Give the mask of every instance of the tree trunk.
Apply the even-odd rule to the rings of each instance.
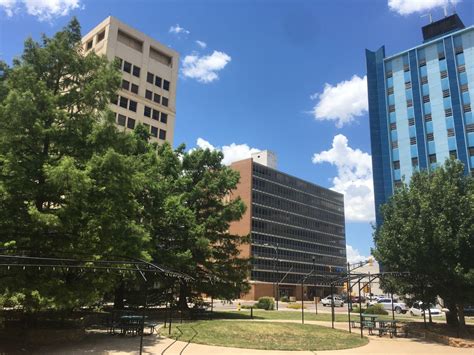
[[[120,309],[118,310],[124,309],[124,300],[125,286],[123,281],[122,281],[115,290],[114,299],[114,309]]]
[[[456,305],[454,303],[446,301],[446,305],[449,310],[446,315],[447,324],[451,326],[456,327],[459,325],[458,314]]]
[[[466,327],[464,312],[464,305],[462,304],[457,304],[457,308],[459,323],[459,327],[462,332],[464,332],[466,328],[465,325]]]
[[[180,284],[179,295],[179,299],[178,306],[181,311],[186,311],[189,309],[187,301],[188,292],[188,288],[186,283],[185,282],[181,282]]]

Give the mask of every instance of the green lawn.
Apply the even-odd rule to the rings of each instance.
[[[288,323],[254,322],[241,321],[212,320],[208,321],[200,321],[174,325],[171,336],[172,338],[188,342],[211,345],[255,349],[280,350],[331,350],[344,349],[362,346],[368,343],[368,338],[362,338],[357,334],[353,334],[343,331],[315,325]]]
[[[254,309],[253,314],[255,319],[276,320],[301,320],[301,311],[267,311]],[[244,309],[240,311],[233,311],[213,312],[213,319],[250,319],[250,309]],[[325,321],[331,322],[331,313],[319,313],[317,316],[314,311],[305,310],[304,316],[304,320]],[[348,318],[347,313],[345,314],[335,314],[335,322],[347,322]],[[395,315],[395,318],[401,321],[412,319],[407,315]],[[381,319],[391,319],[391,314],[384,316],[377,316]],[[358,319],[359,315],[355,313],[351,313],[351,319]]]

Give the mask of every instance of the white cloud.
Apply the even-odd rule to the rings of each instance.
[[[373,221],[375,215],[371,156],[367,153],[360,150],[351,148],[348,144],[348,140],[344,135],[340,134],[334,137],[331,149],[314,154],[312,161],[314,164],[329,163],[337,167],[337,176],[332,179],[333,185],[331,189],[344,194],[345,216],[347,221],[368,222]]]
[[[249,158],[252,156],[250,155],[256,153],[262,150],[250,147],[246,144],[237,144],[233,143],[227,146],[224,146],[220,148],[214,146],[209,142],[201,138],[198,138],[196,144],[199,148],[206,149],[210,149],[211,151],[218,150],[223,152],[224,156],[223,162],[225,165],[229,165],[233,162]]]
[[[50,21],[54,18],[68,15],[70,11],[79,7],[80,5],[80,0],[0,0],[0,5],[9,17],[13,16],[14,14],[25,10],[28,14],[36,17],[41,21]]]
[[[359,250],[354,248],[351,246],[347,244],[346,245],[346,249],[347,261],[352,264],[353,263],[357,263],[363,261],[365,261],[369,258],[366,256],[364,256],[360,254]]]
[[[318,100],[312,111],[315,119],[321,121],[326,120],[335,121],[337,127],[341,127],[346,124],[354,120],[355,117],[363,115],[368,109],[367,76],[362,77],[355,75],[349,80],[338,83],[334,86],[328,83],[325,84],[323,92],[312,95],[310,99]]]
[[[207,43],[199,40],[196,40],[195,42],[199,47],[203,49],[207,47]]]
[[[435,8],[447,6],[451,5],[455,5],[461,1],[459,0],[388,0],[388,5],[391,11],[397,12],[401,15],[408,15],[414,13],[427,12]]]
[[[169,32],[175,34],[179,35],[182,34],[186,35],[190,34],[190,31],[185,29],[185,28],[179,26],[181,25],[177,24],[175,26],[171,26],[169,30]]]
[[[221,70],[231,61],[231,57],[223,52],[217,51],[213,51],[213,54],[200,56],[195,53],[187,56],[183,59],[182,72],[185,77],[193,78],[202,83],[209,83],[219,78],[218,73]]]

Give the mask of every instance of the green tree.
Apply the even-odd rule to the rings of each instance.
[[[14,61],[12,69],[1,65],[0,112],[0,245],[52,255],[91,255],[97,258],[112,254],[147,258],[146,247],[148,240],[147,230],[141,225],[142,211],[136,197],[141,193],[145,179],[136,166],[136,161],[130,153],[137,149],[139,138],[118,132],[114,126],[112,113],[107,109],[109,100],[119,87],[120,75],[114,64],[92,53],[83,55],[80,42],[81,37],[79,23],[74,18],[66,28],[50,38],[43,36],[41,43],[27,39],[22,57]],[[14,269],[0,278],[1,287],[9,293],[24,293],[26,308],[51,307],[61,309],[69,309],[96,301],[115,282],[113,277],[101,277],[71,270],[61,273],[44,270],[40,273],[32,270],[19,271]]]
[[[448,317],[448,324],[465,326],[463,306],[474,301],[474,181],[472,177],[464,175],[464,168],[461,162],[451,159],[433,171],[420,171],[413,174],[409,185],[404,185],[396,190],[393,196],[382,208],[383,223],[374,233],[375,248],[372,253],[387,271],[407,272],[411,274],[390,280],[395,291],[401,294],[407,293],[426,302],[433,301],[436,296],[440,296],[449,310]]]

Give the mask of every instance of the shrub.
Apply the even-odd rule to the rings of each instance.
[[[301,309],[302,307],[303,306],[299,303],[290,303],[292,304],[288,304],[287,307],[287,308],[294,309]],[[304,309],[306,309],[306,306],[304,306]]]
[[[280,299],[281,302],[289,302],[289,297],[287,296],[282,296]]]
[[[241,309],[248,309],[255,308],[255,305],[243,305],[242,304]]]
[[[271,297],[261,297],[255,305],[256,308],[260,309],[269,310],[273,310],[275,306],[275,303],[273,298]]]

